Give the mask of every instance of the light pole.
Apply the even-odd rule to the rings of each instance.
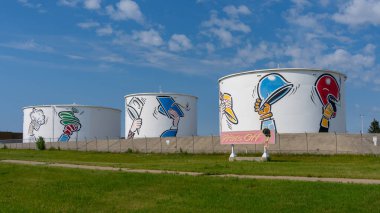
[[[364,115],[362,114],[360,114],[361,120],[361,134],[365,133],[363,131],[363,119]]]

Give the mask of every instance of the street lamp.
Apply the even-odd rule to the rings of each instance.
[[[361,120],[361,134],[365,133],[364,132],[363,127],[363,117],[366,115],[360,114]]]

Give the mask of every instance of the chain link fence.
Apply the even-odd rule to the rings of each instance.
[[[203,153],[207,154],[216,153],[227,153],[231,152],[231,145],[221,145],[219,136],[193,136],[191,137],[155,138],[144,138],[125,140],[127,139],[101,138],[93,138],[80,141],[64,142],[55,142],[59,139],[45,139],[47,149],[75,150],[80,151],[111,152],[121,153],[126,152],[153,153]],[[270,145],[269,149],[271,153],[296,153],[303,154],[305,153],[316,154],[380,154],[380,147],[377,143],[377,138],[380,138],[380,134],[346,134],[324,133],[303,133],[299,134],[276,134],[276,143]],[[22,143],[22,140],[5,140],[0,142],[0,148],[21,149],[36,149],[35,143]],[[240,153],[262,153],[263,149],[263,144],[250,144],[248,145],[235,145],[235,152]]]

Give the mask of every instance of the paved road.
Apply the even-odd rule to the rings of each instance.
[[[72,168],[94,170],[111,171],[115,171],[135,173],[163,174],[175,174],[180,175],[201,176],[203,175],[213,177],[231,178],[248,179],[256,179],[279,180],[301,181],[312,182],[323,182],[344,183],[367,184],[380,184],[380,180],[370,179],[360,179],[338,178],[330,178],[310,177],[288,176],[269,176],[247,175],[228,174],[212,175],[208,174],[199,172],[190,172],[174,171],[160,170],[138,169],[121,168],[102,166],[93,166],[85,165],[69,164],[53,163],[33,161],[11,160],[1,160],[0,162],[4,163],[21,164],[27,165],[46,166],[53,167]]]

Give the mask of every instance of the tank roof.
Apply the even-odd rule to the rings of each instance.
[[[341,72],[323,69],[305,68],[274,68],[272,69],[263,69],[246,71],[235,73],[221,77],[218,81],[219,82],[228,78],[234,77],[236,76],[249,74],[254,73],[258,73],[277,72],[292,72],[297,71],[316,72],[325,72],[332,73],[340,75],[342,75],[346,80],[347,76]]]
[[[186,96],[192,97],[196,99],[198,99],[198,97],[191,95],[186,94],[174,93],[133,93],[135,94],[131,94],[124,96],[124,98],[136,96],[154,96],[165,95],[169,96],[171,95]]]
[[[97,108],[113,110],[121,112],[121,110],[119,109],[107,107],[95,106],[86,105],[70,104],[58,104],[56,105],[39,105],[23,107],[23,109],[33,108],[50,107],[76,107],[93,108]]]

